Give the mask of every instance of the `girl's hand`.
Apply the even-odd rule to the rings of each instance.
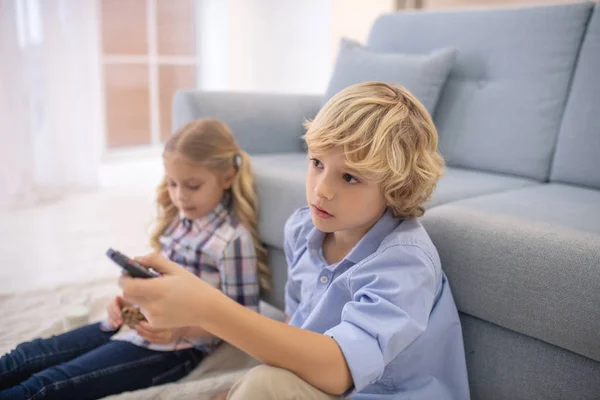
[[[121,309],[125,306],[125,302],[123,298],[118,296],[113,299],[109,303],[107,308],[108,314],[108,324],[115,330],[121,327],[123,323]]]
[[[171,343],[175,341],[183,336],[183,328],[158,328],[154,327],[144,320],[136,325],[135,329],[140,336],[149,342],[155,344],[167,344]]]
[[[221,291],[211,286],[183,268],[157,254],[152,254],[145,257],[135,258],[139,263],[160,273],[162,277],[146,279],[138,279],[125,276],[120,277],[119,283],[123,291],[123,298],[139,306],[153,328],[169,328],[189,326],[201,326],[211,308],[211,303],[219,296],[225,296]]]

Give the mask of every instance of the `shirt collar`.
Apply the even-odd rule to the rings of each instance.
[[[195,231],[199,231],[205,229],[208,225],[212,223],[216,220],[223,220],[229,213],[231,202],[231,195],[228,193],[226,193],[221,200],[213,210],[208,214],[202,217],[195,219],[189,219],[185,217],[183,213],[180,213],[180,219],[183,225],[187,228],[192,227]]]
[[[395,230],[397,226],[401,223],[401,219],[394,217],[392,211],[388,208],[379,220],[375,224],[359,241],[348,253],[341,262],[347,260],[355,264],[359,262],[376,251],[384,239]],[[307,236],[307,245],[308,249],[313,255],[317,255],[322,247],[325,233],[319,230],[316,227],[311,230]]]

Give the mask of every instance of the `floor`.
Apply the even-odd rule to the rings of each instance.
[[[148,238],[154,215],[154,191],[162,175],[161,157],[154,155],[130,157],[115,157],[103,163],[100,172],[100,187],[96,190],[69,196],[54,202],[12,211],[0,216],[0,294],[51,287],[64,283],[88,281],[103,277],[118,276],[121,270],[104,255],[107,249],[112,247],[132,256],[144,254],[149,251]]]

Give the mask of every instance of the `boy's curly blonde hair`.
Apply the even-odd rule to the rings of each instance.
[[[349,168],[354,169],[370,180],[380,183],[386,202],[396,216],[408,218],[422,216],[424,212],[424,204],[430,197],[444,168],[444,161],[437,149],[438,141],[437,130],[426,108],[409,92],[404,87],[378,82],[366,82],[351,86],[343,90],[330,99],[313,120],[305,123],[308,132],[303,136],[311,152],[322,153],[339,146],[343,147]]]

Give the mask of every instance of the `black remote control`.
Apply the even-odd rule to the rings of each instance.
[[[158,277],[161,275],[152,269],[146,268],[134,260],[133,260],[121,253],[111,248],[109,248],[106,253],[107,256],[122,268],[133,277],[138,278],[153,278]]]

